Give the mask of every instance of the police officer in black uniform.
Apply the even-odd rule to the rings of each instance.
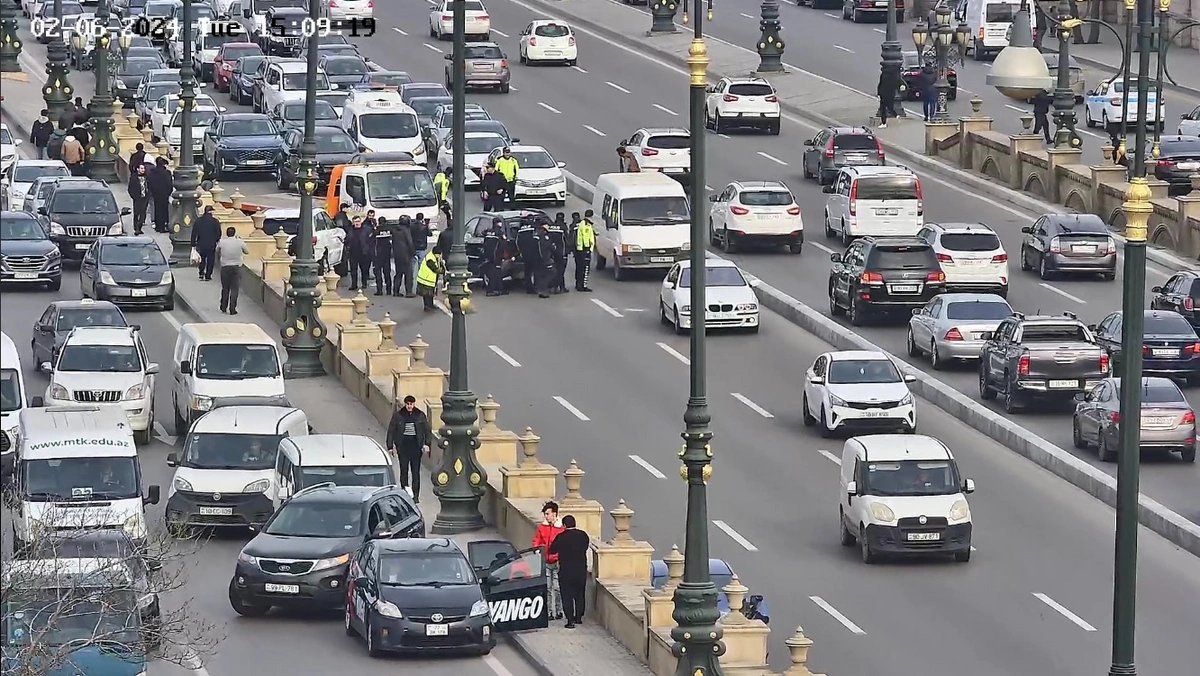
[[[542,218],[539,223],[535,235],[536,254],[538,263],[535,274],[536,288],[539,298],[549,298],[551,288],[556,272],[556,268],[559,255],[554,245],[550,231],[550,220]]]
[[[517,249],[522,261],[525,290],[527,294],[535,294],[535,283],[540,265],[540,256],[537,244],[537,234],[533,219],[530,215],[521,218],[521,223],[516,235],[516,241]]]
[[[569,290],[565,286],[565,271],[569,249],[566,236],[567,226],[563,212],[558,212],[554,220],[548,227],[547,231],[549,235],[554,252],[554,273],[550,285],[553,294],[565,293]]]
[[[481,273],[484,279],[487,291],[486,296],[499,296],[507,293],[503,284],[503,258],[507,242],[502,218],[494,217],[491,228],[484,236],[481,264]]]
[[[398,297],[405,294],[412,295],[414,282],[413,273],[413,260],[415,252],[412,236],[411,218],[403,214],[392,228],[392,254],[395,266],[392,290],[392,295]]]
[[[392,265],[393,261],[393,235],[391,227],[384,217],[378,217],[375,222],[374,237],[374,261],[375,295],[380,296],[386,294],[391,295],[393,287]]]

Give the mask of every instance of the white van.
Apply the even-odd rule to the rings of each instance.
[[[26,393],[20,356],[13,342],[7,334],[0,332],[0,477],[6,477],[13,472],[16,462],[16,451],[19,434],[18,416],[22,409],[26,408]]]
[[[257,325],[249,323],[188,323],[181,327],[174,350],[173,365],[172,401],[176,434],[185,435],[191,423],[204,413],[217,407],[237,405],[261,405],[288,406],[279,351],[274,338]]]
[[[144,505],[159,503],[160,487],[152,484],[142,495],[142,477],[136,445],[124,411],[116,406],[85,406],[26,408],[19,413],[20,439],[16,484],[19,503],[13,519],[14,551],[24,550],[43,531],[91,528],[123,529],[136,544],[144,543],[148,534]]]
[[[993,57],[1010,44],[1013,21],[1023,5],[1022,0],[962,0],[955,9],[955,23],[965,23],[970,29],[970,37],[966,49],[973,54],[975,60],[982,61],[989,56]],[[1039,14],[1031,9],[1030,14],[1031,27],[1035,36],[1038,29]]]
[[[939,440],[925,435],[886,434],[852,437],[845,442],[841,458],[840,489],[838,493],[841,542],[844,547],[859,546],[863,563],[876,563],[881,556],[906,556],[931,554],[952,554],[956,561],[967,562],[971,558],[972,518],[966,496],[976,489],[972,479],[962,479],[950,449]]]
[[[316,434],[299,437],[286,438],[281,441],[275,466],[273,503],[275,508],[298,491],[316,484],[325,483],[347,486],[384,486],[397,484],[397,472],[391,456],[379,442],[367,436],[347,434]]]
[[[351,90],[342,111],[341,124],[343,129],[360,145],[370,152],[406,152],[411,154],[415,163],[425,165],[427,161],[425,146],[420,124],[415,110],[403,102],[399,93],[392,90]]]
[[[597,268],[603,269],[611,262],[616,280],[626,279],[624,271],[631,269],[660,269],[666,271],[690,253],[690,205],[682,184],[660,172],[604,173],[597,179],[592,206],[595,215]]]
[[[237,527],[262,526],[274,512],[271,490],[280,441],[305,436],[310,432],[305,412],[295,408],[275,406],[229,406],[212,410],[198,418],[185,437],[182,454],[170,453],[166,459],[168,466],[177,468],[168,492],[165,519],[174,533],[186,527],[232,526]]]
[[[865,236],[915,236],[924,226],[922,191],[919,177],[908,168],[897,166],[850,166],[841,168],[833,183],[824,187],[823,191],[828,195],[824,218],[825,237],[839,237],[847,247],[853,238]]]

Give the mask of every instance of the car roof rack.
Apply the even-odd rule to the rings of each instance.
[[[1076,313],[1069,311],[1065,311],[1061,314],[1064,316],[1074,320],[1078,320],[1078,317]]]
[[[363,501],[367,500],[377,495],[382,492],[387,492],[395,489],[397,485],[393,484],[387,484],[387,485],[379,487],[364,496]]]
[[[337,483],[330,481],[322,482],[306,487],[295,493],[290,497],[293,499],[308,492],[319,489],[336,487]]]

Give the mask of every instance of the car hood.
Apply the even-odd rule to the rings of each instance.
[[[242,469],[202,469],[190,467],[179,467],[176,471],[175,477],[187,481],[194,492],[214,494],[240,492],[242,488],[262,479],[270,479],[273,473],[271,469],[264,470]]]
[[[101,225],[110,226],[121,221],[121,215],[115,212],[107,213],[58,213],[50,212],[49,219],[54,222],[64,226],[85,225]]]
[[[269,136],[264,135],[262,136],[247,136],[225,137],[218,139],[218,147],[225,149],[254,149],[277,148],[281,146],[281,142],[278,136],[273,135]]]
[[[847,401],[869,403],[873,402],[898,401],[910,393],[905,383],[866,383],[838,384],[827,384],[828,393]]]
[[[333,166],[348,163],[353,155],[353,153],[316,153],[316,159],[319,166]]]
[[[519,169],[518,181],[531,181],[535,182],[546,181],[561,181],[565,180],[564,174],[560,168],[537,168],[536,169],[524,168]]]
[[[476,169],[480,169],[491,153],[469,153],[465,155],[464,162],[469,168]]]
[[[68,392],[83,391],[118,390],[123,393],[131,387],[143,383],[144,375],[140,373],[77,372],[57,371],[52,376],[51,383],[64,387]]]
[[[117,283],[132,283],[136,284],[147,283],[157,283],[170,268],[166,265],[102,265],[101,269],[110,273]]]
[[[137,651],[126,652],[116,652],[103,650],[97,645],[86,645],[62,655],[63,659],[54,659],[55,664],[37,665],[24,665],[22,660],[5,657],[2,662],[5,666],[4,673],[9,673],[9,667],[18,670],[31,667],[44,676],[76,676],[83,674],[98,676],[132,676],[145,673],[146,665],[146,655]]]
[[[380,585],[380,595],[386,600],[394,604],[403,612],[421,616],[428,616],[437,611],[446,616],[461,616],[469,614],[472,605],[483,599],[480,587],[476,584],[438,586],[414,586],[408,587]]]
[[[48,239],[46,240],[5,240],[0,243],[0,255],[7,257],[34,256],[45,256],[57,249],[56,245]]]
[[[244,547],[243,552],[252,556],[264,558],[299,559],[306,560],[336,557],[354,552],[362,543],[362,537],[346,538],[317,538],[282,536],[259,533]]]
[[[897,519],[918,517],[922,516],[946,518],[954,504],[964,498],[960,492],[948,495],[894,496],[872,496],[877,501],[882,502],[891,509]]]
[[[319,119],[315,121],[316,127],[340,127],[340,120],[334,119]],[[282,122],[282,126],[287,129],[302,129],[304,125],[304,120],[298,120],[293,121],[289,120],[286,120]]]
[[[134,89],[139,85],[142,78],[142,74],[118,74],[117,77],[119,82],[125,85],[125,88]]]

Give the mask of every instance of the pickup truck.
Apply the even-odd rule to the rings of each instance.
[[[986,342],[981,354],[979,377],[979,394],[984,401],[1002,396],[1005,412],[1017,413],[1032,401],[1069,402],[1078,394],[1088,391],[1110,373],[1109,355],[1098,345],[1090,329],[1073,314],[1059,316],[1027,316],[1016,314],[1002,321],[995,332],[985,336]]]

